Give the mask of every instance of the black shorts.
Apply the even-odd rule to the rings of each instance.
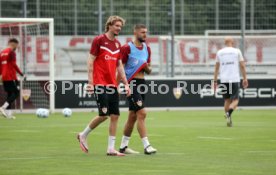
[[[10,81],[3,81],[3,85],[4,89],[7,93],[18,93],[19,91],[19,81],[17,80],[12,80]]]
[[[119,108],[119,95],[116,87],[97,86],[95,86],[95,91],[94,95],[96,99],[97,103],[99,116],[109,116],[113,114],[116,115],[120,115]]]
[[[130,83],[130,87],[132,91],[130,97],[128,97],[129,105],[129,109],[130,111],[134,111],[136,112],[145,107],[144,105],[145,99],[145,86],[147,86],[145,80],[146,79],[132,79]]]
[[[235,99],[239,99],[239,95],[240,83],[236,83],[236,82],[234,83],[221,83],[220,88],[222,88],[222,91],[219,93],[224,96],[222,97],[225,99],[231,99],[231,100]]]

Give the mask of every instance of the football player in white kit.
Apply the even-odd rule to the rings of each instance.
[[[227,125],[228,127],[232,127],[232,120],[231,116],[233,112],[237,107],[239,102],[240,75],[240,70],[241,72],[243,77],[242,84],[243,88],[247,88],[248,86],[248,82],[246,74],[245,63],[244,59],[240,50],[236,48],[234,48],[234,39],[231,37],[226,37],[225,40],[225,45],[227,46],[217,52],[216,58],[216,62],[214,76],[214,86],[216,90],[217,85],[218,73],[220,76],[220,82],[221,86],[223,86],[221,93],[223,95],[224,101],[225,117],[227,121]]]

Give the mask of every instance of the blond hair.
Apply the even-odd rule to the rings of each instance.
[[[117,21],[120,21],[122,24],[123,27],[125,23],[125,21],[122,17],[118,16],[110,16],[107,21],[105,25],[105,32],[108,32],[109,31],[109,27],[110,25],[114,25]]]

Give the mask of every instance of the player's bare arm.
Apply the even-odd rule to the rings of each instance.
[[[94,61],[96,57],[94,55],[90,54],[89,55],[87,61],[88,77],[88,88],[87,88],[88,90],[93,91],[94,87],[93,89],[93,69]]]
[[[117,70],[119,79],[122,80],[123,84],[124,82],[126,92],[128,97],[129,95],[130,97],[131,92],[129,86],[125,73],[123,64],[121,60],[118,61]]]
[[[242,81],[243,88],[247,88],[248,86],[248,82],[246,74],[245,61],[240,61],[240,68],[243,78],[243,83]]]
[[[218,75],[219,70],[220,66],[220,64],[218,61],[215,66],[214,78],[213,82],[214,80],[213,84],[214,90],[216,90]]]

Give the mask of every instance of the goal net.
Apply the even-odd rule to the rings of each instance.
[[[224,47],[224,38],[227,36],[232,36],[235,40],[235,47],[239,48],[242,40],[240,31],[230,30],[217,30],[211,31],[205,31],[205,36],[175,36],[174,67],[174,71],[176,75],[206,76],[213,75],[216,53],[220,49]],[[254,31],[245,31],[245,41],[244,39],[245,46],[244,55],[247,65],[247,70],[248,74],[258,75],[275,76],[276,74],[276,57],[275,59],[276,51],[276,30],[256,30]],[[159,40],[160,66],[161,64],[160,72],[164,73],[171,67],[170,63],[171,51],[171,36],[160,36]]]
[[[6,49],[9,38],[16,38],[19,42],[19,46],[16,51],[17,64],[23,72],[23,73],[27,75],[27,81],[20,80],[20,90],[21,88],[20,96],[14,105],[14,109],[18,109],[23,110],[41,108],[47,108],[54,112],[54,93],[49,93],[54,91],[54,86],[51,84],[49,87],[49,82],[54,82],[54,38],[53,19],[48,19],[14,18],[0,18],[0,50]],[[0,92],[1,96],[0,101],[2,104],[6,97],[3,87],[0,87]]]

